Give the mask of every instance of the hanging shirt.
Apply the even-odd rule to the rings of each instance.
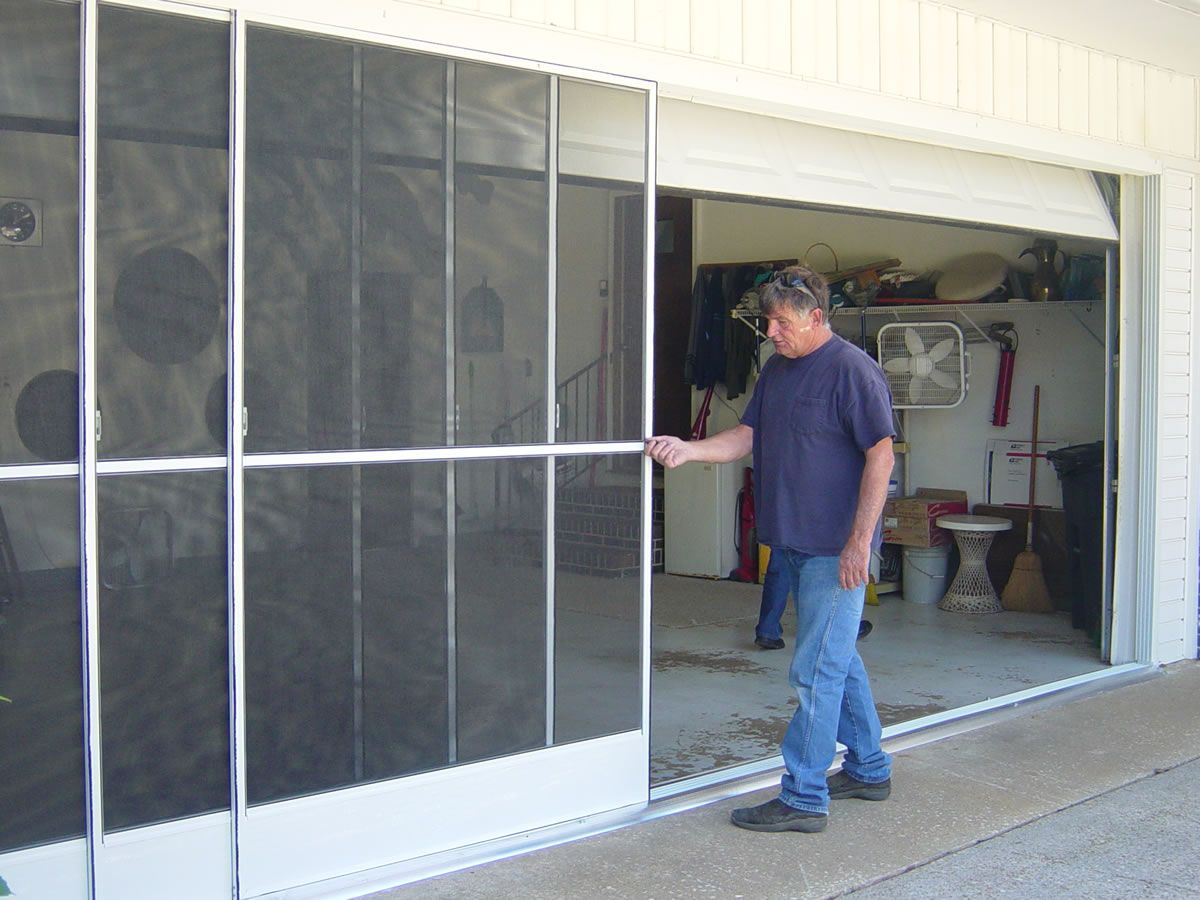
[[[796,359],[773,355],[764,366],[741,422],[753,429],[753,457],[758,540],[773,547],[784,547],[814,556],[839,556],[850,534],[857,507],[866,451],[886,437],[894,436],[891,396],[883,372],[875,361],[862,350],[835,334],[816,351]],[[880,523],[876,523],[872,546],[880,545]]]

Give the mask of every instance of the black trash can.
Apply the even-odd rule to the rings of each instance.
[[[1094,640],[1100,637],[1100,618],[1103,598],[1104,448],[1102,440],[1091,443],[1074,445],[1047,452],[1046,456],[1055,468],[1062,486],[1070,570],[1072,626],[1086,631]]]

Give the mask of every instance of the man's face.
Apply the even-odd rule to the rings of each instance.
[[[767,337],[773,341],[776,353],[788,358],[795,359],[808,354],[821,345],[820,328],[822,324],[822,314],[817,308],[804,313],[798,312],[788,307],[782,307],[768,317]]]

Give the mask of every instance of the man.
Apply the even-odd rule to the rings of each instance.
[[[646,453],[669,469],[690,461],[732,462],[753,451],[758,538],[783,558],[798,613],[797,642],[788,677],[800,700],[781,745],[786,769],[779,797],[759,806],[733,810],[732,823],[751,830],[818,832],[827,826],[829,799],[854,798],[883,801],[890,793],[890,758],[880,746],[881,729],[864,666],[855,648],[872,548],[879,545],[881,516],[893,463],[891,398],[881,370],[870,357],[829,329],[829,289],[820,275],[803,266],[785,268],[761,289],[761,303],[776,354],[765,364],[741,423],[710,438],[691,442],[660,435],[647,441]],[[839,740],[848,747],[841,772],[825,779]]]

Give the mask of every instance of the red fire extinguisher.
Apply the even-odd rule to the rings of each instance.
[[[737,530],[735,538],[735,548],[738,554],[739,565],[729,575],[730,580],[753,583],[757,581],[758,570],[756,528],[753,483],[753,468],[745,467],[743,475],[743,486],[737,496],[736,514],[737,518]]]
[[[1008,424],[1010,398],[1015,364],[1015,355],[1017,343],[1017,336],[1012,324],[1000,322],[989,327],[989,337],[1000,345],[1000,355],[992,422],[993,426],[1002,427]]]

